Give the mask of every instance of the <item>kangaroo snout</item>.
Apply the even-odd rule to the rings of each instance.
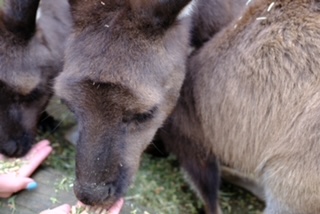
[[[113,183],[99,183],[101,184],[93,183],[85,183],[75,182],[74,191],[77,198],[83,203],[87,205],[93,206],[98,205],[105,205],[105,203],[104,202],[115,196],[116,190],[116,185]]]
[[[24,133],[18,137],[14,138],[11,140],[9,140],[5,143],[3,144],[7,146],[5,146],[1,149],[0,153],[4,154],[5,156],[12,157],[21,157],[25,155],[30,149],[32,145],[34,137],[32,134]]]

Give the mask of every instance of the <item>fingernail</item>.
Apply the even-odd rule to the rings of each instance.
[[[39,186],[38,185],[36,182],[32,182],[28,184],[26,188],[26,189],[30,191],[35,189]]]

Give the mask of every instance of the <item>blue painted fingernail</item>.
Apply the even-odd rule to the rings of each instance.
[[[32,182],[28,184],[26,188],[26,189],[30,191],[35,189],[39,186],[38,185],[36,182]]]

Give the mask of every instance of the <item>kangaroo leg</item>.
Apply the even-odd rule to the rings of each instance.
[[[203,142],[199,142],[199,140],[191,139],[182,134],[179,130],[179,128],[172,127],[171,124],[167,126],[165,132],[163,129],[159,131],[159,135],[164,143],[169,152],[177,156],[183,170],[185,170],[190,182],[191,182],[199,195],[203,200],[205,204],[206,214],[216,214],[221,213],[218,204],[218,191],[220,182],[219,164],[215,156],[210,154],[204,149]]]
[[[264,191],[262,186],[260,185],[254,180],[242,174],[236,170],[228,167],[226,166],[222,166],[221,169],[221,173],[222,179],[223,179],[228,182],[240,187],[250,192],[258,198],[259,200],[264,201],[265,199]]]
[[[206,214],[216,214],[221,212],[218,205],[218,191],[220,182],[219,181],[219,168],[217,160],[214,156],[201,159],[192,158],[192,154],[189,156],[180,160],[182,167],[187,173],[191,182],[196,188],[200,196],[203,200],[205,204]]]

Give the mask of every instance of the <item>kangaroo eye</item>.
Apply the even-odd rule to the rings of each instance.
[[[143,123],[153,118],[155,116],[150,112],[147,113],[135,114],[133,118],[133,120],[134,120],[140,123]]]
[[[143,113],[135,114],[133,118],[133,120],[139,123],[143,123],[146,122],[154,117],[156,110],[157,112],[157,107],[153,107],[152,109],[147,112]]]
[[[143,123],[148,121],[153,118],[157,110],[157,107],[153,107],[152,109],[144,113],[138,113],[133,115],[129,120],[129,118],[125,118],[124,117],[123,122],[132,122]]]

